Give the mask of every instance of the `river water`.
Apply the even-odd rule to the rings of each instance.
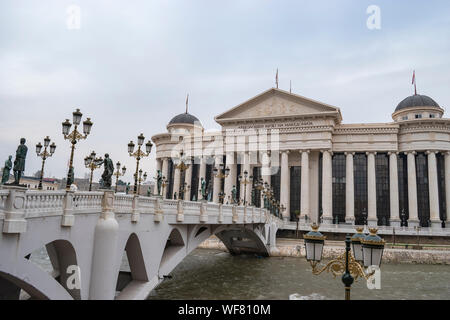
[[[325,272],[318,276],[312,275],[310,265],[304,258],[286,257],[279,257],[261,258],[251,255],[233,256],[223,251],[204,249],[196,249],[173,270],[171,279],[167,279],[149,295],[149,299],[289,299],[289,295],[296,293],[300,295],[302,299],[344,299],[344,287],[340,277],[333,278],[331,274]],[[369,290],[364,279],[360,279],[352,285],[351,299],[450,299],[450,266],[441,265],[395,264],[381,264],[381,289]]]
[[[233,256],[226,252],[206,249],[196,249],[181,262],[171,273],[172,278],[166,280],[149,295],[148,299],[244,299],[289,299],[289,295],[297,293],[302,299],[344,299],[344,287],[340,277],[333,278],[331,274],[325,272],[318,276],[312,275],[310,265],[304,258],[288,257],[277,257],[263,258],[252,255]],[[381,290],[369,290],[364,279],[360,279],[352,285],[351,299],[418,299],[422,300],[441,299],[450,299],[450,265],[397,264],[381,264]],[[32,254],[31,260],[47,271],[53,270],[45,250],[40,250]],[[125,259],[122,268],[130,270]]]

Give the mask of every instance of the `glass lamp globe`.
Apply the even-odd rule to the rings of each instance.
[[[321,234],[318,230],[319,226],[314,223],[311,226],[312,230],[303,236],[305,243],[306,257],[307,261],[317,262],[317,263],[321,261],[322,257],[323,248],[326,237]]]

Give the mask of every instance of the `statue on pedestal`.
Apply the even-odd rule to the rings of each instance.
[[[202,176],[201,178],[201,188],[202,200],[207,200],[206,197],[207,199],[206,186],[206,182],[204,178]]]
[[[175,192],[174,195],[174,200],[177,200],[177,192]]]
[[[5,165],[3,169],[2,176],[1,184],[4,184],[8,182],[10,174],[10,170],[12,169],[12,156],[10,155],[8,159],[5,161]]]
[[[161,195],[161,191],[162,179],[162,174],[161,170],[157,170],[157,176],[156,178],[157,182],[157,186],[158,196]]]
[[[27,153],[28,148],[25,146],[25,142],[26,142],[25,138],[21,138],[20,143],[20,144],[17,149],[16,153],[16,157],[14,162],[14,166],[13,168],[15,181],[12,183],[15,185],[19,185],[20,179],[22,176],[25,169],[25,160]]]
[[[111,188],[112,180],[111,178],[114,173],[114,166],[113,161],[109,158],[109,154],[105,154],[105,158],[103,162],[104,166],[104,171],[102,175],[102,188],[106,189],[110,189]]]
[[[128,182],[125,189],[125,192],[127,195],[130,189],[130,182]]]
[[[237,203],[237,190],[235,185],[234,184],[231,191],[232,195],[232,203],[235,204]]]

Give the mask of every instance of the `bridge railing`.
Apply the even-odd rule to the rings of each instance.
[[[80,191],[74,192],[62,190],[56,191],[24,190],[19,188],[0,189],[0,220],[4,220],[4,232],[18,233],[26,231],[26,219],[50,216],[63,216],[62,226],[72,226],[76,215],[83,214],[98,214],[102,212],[104,203],[105,191],[90,192]],[[157,197],[147,197],[131,195],[115,194],[113,201],[113,211],[117,213],[131,213],[133,222],[138,222],[140,214],[155,214],[155,221],[161,221],[163,216],[177,216],[169,221],[183,222],[186,216],[186,223],[246,223],[250,222],[263,223],[277,220],[271,215],[265,209],[203,202],[165,199]],[[279,224],[281,220],[276,222]]]

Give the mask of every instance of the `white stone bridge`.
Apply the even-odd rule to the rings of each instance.
[[[13,299],[29,296],[33,299],[143,299],[193,250],[202,242],[214,234],[221,240],[232,254],[251,253],[266,256],[275,249],[276,233],[283,222],[263,209],[258,208],[176,200],[164,200],[157,197],[149,197],[99,192],[39,191],[9,188],[0,191],[0,298]],[[30,255],[41,248],[46,249],[53,268],[53,272],[46,272],[30,260]],[[120,271],[124,250],[128,259],[131,272],[126,274]]]

